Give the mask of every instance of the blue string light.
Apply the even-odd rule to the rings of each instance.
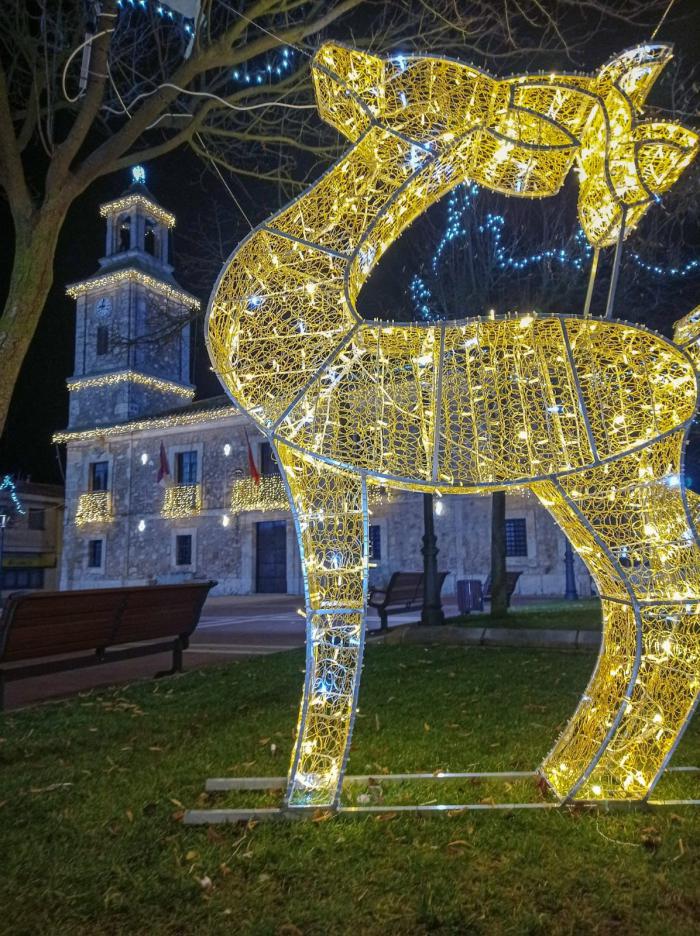
[[[283,47],[280,55],[265,61],[258,67],[252,69],[247,67],[236,69],[232,72],[233,79],[242,85],[272,83],[286,75],[294,66],[294,50],[288,47]]]
[[[149,1],[156,14],[164,19],[180,24],[184,32],[190,37],[194,35],[194,22],[191,18],[187,18],[169,8],[167,3],[159,2],[153,2],[153,0],[117,0],[117,6],[121,9],[126,9],[138,11],[147,11],[149,7]]]
[[[490,236],[495,264],[499,269],[521,271],[545,261],[569,266],[579,272],[589,267],[592,249],[581,229],[575,235],[573,252],[568,252],[563,248],[546,249],[526,256],[515,256],[508,253],[502,242],[505,218],[502,214],[488,213],[483,223],[478,226],[478,232]],[[468,235],[464,219],[480,190],[475,183],[465,182],[456,187],[448,198],[446,226],[430,263],[432,274],[436,276],[444,253],[450,244]],[[411,299],[415,310],[423,320],[433,320],[437,315],[432,291],[423,277],[415,273],[410,284]],[[660,265],[647,263],[635,252],[628,254],[640,269],[657,276],[668,276],[674,278],[686,277],[700,270],[700,259],[693,259],[679,266],[664,267]]]
[[[16,491],[16,485],[13,479],[10,475],[5,475],[0,483],[0,491],[8,490],[15,510],[20,514],[24,515],[26,511]]]

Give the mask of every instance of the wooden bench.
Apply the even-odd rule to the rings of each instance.
[[[380,630],[388,629],[388,615],[412,610],[423,605],[423,572],[393,572],[388,585],[385,589],[372,588],[367,604],[378,611],[380,618]],[[438,592],[440,593],[448,572],[439,572]]]
[[[205,599],[215,581],[180,584],[51,592],[14,593],[8,596],[0,621],[0,711],[4,702],[4,686],[6,682],[168,651],[173,653],[172,669],[155,675],[168,675],[182,670],[182,655],[198,622]],[[25,665],[15,665],[31,660],[38,661]]]
[[[516,587],[518,580],[522,573],[519,571],[506,571],[506,583],[507,605],[510,606],[512,596]],[[491,576],[489,575],[484,583],[483,592],[483,596],[484,600],[491,601]]]

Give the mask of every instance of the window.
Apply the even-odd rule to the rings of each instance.
[[[192,566],[192,534],[176,535],[175,552],[175,564],[179,566]]]
[[[128,251],[131,246],[131,220],[129,216],[125,215],[120,218],[118,222],[118,247],[119,251]]]
[[[528,556],[527,537],[526,522],[524,518],[511,518],[506,520],[506,556]]]
[[[278,474],[278,467],[276,459],[270,443],[264,441],[260,446],[260,472],[262,476],[268,477]]]
[[[188,485],[197,483],[197,450],[178,452],[176,455],[176,483]]]
[[[109,333],[108,326],[102,325],[98,325],[96,332],[96,355],[101,356],[108,354],[109,350]]]
[[[94,539],[88,541],[88,568],[101,568],[103,563],[103,539]]]
[[[369,525],[369,556],[370,560],[377,561],[381,560],[381,527],[378,525]]]
[[[100,461],[90,463],[90,491],[107,491],[109,480],[109,465],[108,461]]]
[[[28,528],[32,530],[45,530],[45,510],[42,508],[29,508],[28,513]]]
[[[44,568],[19,568],[17,569],[4,569],[2,577],[2,586],[3,590],[19,589],[40,589],[44,587]]]
[[[147,219],[145,223],[144,242],[144,251],[152,256],[156,256],[157,237],[156,235],[155,222]]]

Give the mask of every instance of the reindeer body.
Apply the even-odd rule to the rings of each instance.
[[[625,221],[629,231],[659,193],[670,185],[695,153],[696,137],[676,124],[635,124],[633,116],[668,56],[666,47],[643,47],[613,61],[595,76],[523,76],[501,82],[452,61],[418,58],[402,65],[324,45],[313,66],[320,111],[352,139],[351,149],[310,190],[251,234],[231,256],[214,289],[208,319],[210,355],[227,390],[276,447],[302,549],[307,603],[307,676],[287,794],[290,806],[337,804],[355,709],[364,632],[367,567],[367,484],[380,483],[411,489],[459,492],[528,486],[560,522],[595,577],[604,600],[605,648],[584,700],[541,770],[560,797],[635,798],[648,795],[688,720],[700,682],[699,649],[672,664],[688,670],[670,709],[657,673],[643,674],[657,645],[667,645],[671,630],[688,638],[700,616],[700,560],[686,494],[675,482],[680,477],[682,442],[697,405],[697,382],[692,358],[683,350],[638,325],[572,316],[519,316],[424,325],[363,321],[354,308],[359,291],[379,257],[417,215],[466,177],[521,197],[553,195],[577,158],[582,175],[579,216],[590,241],[600,247],[615,241]],[[675,655],[659,651],[660,668]]]

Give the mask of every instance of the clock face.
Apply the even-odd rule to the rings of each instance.
[[[112,308],[112,301],[107,297],[102,297],[97,302],[95,306],[95,313],[99,318],[104,319],[110,315]]]

